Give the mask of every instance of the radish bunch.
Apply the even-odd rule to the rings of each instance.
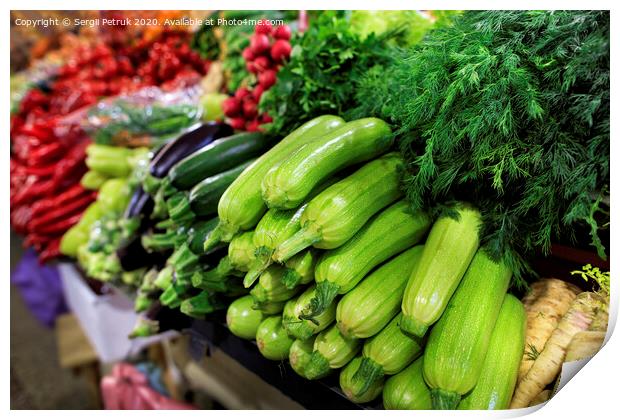
[[[250,38],[250,45],[242,51],[242,56],[246,63],[246,68],[250,73],[255,75],[257,83],[251,88],[245,87],[239,88],[232,97],[225,100],[223,104],[223,110],[231,126],[237,130],[258,131],[261,124],[272,122],[271,117],[265,113],[259,115],[258,104],[263,93],[275,84],[279,68],[290,56],[292,47],[290,43],[291,31],[290,27],[286,25],[273,27],[268,20],[263,20],[255,28],[254,34]]]

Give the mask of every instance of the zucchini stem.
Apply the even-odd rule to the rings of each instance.
[[[359,367],[352,378],[352,388],[351,390],[354,396],[359,397],[366,393],[373,383],[381,378],[384,374],[382,366],[371,359],[367,357],[363,357]]]
[[[316,325],[319,325],[316,317],[325,311],[333,301],[338,294],[340,289],[340,286],[334,283],[328,281],[324,281],[317,284],[316,288],[315,295],[311,300],[309,304],[298,317],[302,320],[308,320],[312,322]]]
[[[284,273],[283,277],[282,278],[282,282],[288,289],[292,289],[298,286],[300,283],[302,279],[301,275],[295,270],[291,268],[287,268]]]
[[[271,252],[267,253],[262,250],[267,248],[265,247],[261,247],[256,249],[255,260],[251,263],[250,268],[246,275],[245,275],[243,284],[246,289],[252,286],[262,273],[264,271],[268,268],[271,263]]]
[[[162,269],[158,274],[153,283],[158,288],[162,290],[166,290],[172,283],[173,273],[173,268],[169,266]]]
[[[278,246],[274,253],[273,258],[277,262],[282,263],[289,259],[290,257],[322,240],[322,236],[318,229],[311,225],[307,225],[290,238]]]
[[[331,372],[331,368],[328,361],[320,352],[314,351],[305,369],[306,378],[310,380],[320,379],[326,376]]]
[[[209,233],[205,240],[203,247],[204,251],[209,251],[215,247],[222,242],[230,242],[234,236],[240,229],[236,226],[232,225],[220,220],[218,224],[214,230]]]
[[[451,391],[447,391],[440,389],[432,389],[431,394],[432,408],[438,410],[455,410],[457,407],[461,399],[461,395],[455,392]]]

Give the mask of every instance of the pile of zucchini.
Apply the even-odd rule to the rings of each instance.
[[[424,212],[410,213],[401,186],[402,155],[393,151],[393,134],[386,122],[372,117],[348,122],[329,114],[308,121],[272,147],[260,134],[239,134],[214,143],[177,163],[157,186],[155,217],[160,217],[159,228],[166,230],[143,237],[143,246],[154,251],[167,247],[174,250],[152,282],[162,291],[159,301],[197,318],[227,305],[227,324],[233,335],[255,341],[261,354],[269,360],[288,360],[296,373],[309,380],[320,379],[340,369],[340,387],[352,402],[366,403],[382,395],[385,409],[506,409],[513,393],[524,346],[525,313],[522,304],[507,292],[512,273],[500,262],[492,261],[479,246],[480,213],[463,202],[456,205],[451,213],[434,221]],[[221,296],[235,299],[230,305],[222,304]]]

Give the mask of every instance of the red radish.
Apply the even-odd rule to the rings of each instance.
[[[266,51],[270,49],[270,44],[268,36],[264,34],[255,34],[250,37],[250,48],[256,56],[260,55]]]
[[[269,115],[265,113],[261,116],[261,120],[263,124],[270,123],[273,121],[273,118]]]
[[[253,120],[247,123],[246,128],[247,131],[252,132],[259,131],[260,129],[260,122],[256,119]]]
[[[222,107],[224,114],[228,117],[235,117],[239,115],[241,111],[241,104],[239,100],[233,97],[224,100]]]
[[[268,57],[264,56],[258,56],[253,62],[257,72],[260,73],[270,68],[271,67],[271,63]]]
[[[291,31],[290,27],[287,25],[283,25],[276,27],[274,32],[273,33],[274,38],[284,40],[289,40],[291,37],[292,32]]]
[[[254,60],[255,56],[253,52],[250,47],[246,47],[242,52],[242,57],[243,57],[245,61],[250,61]]]
[[[291,51],[291,46],[289,42],[285,40],[280,39],[275,42],[271,48],[271,56],[274,61],[278,63],[282,63],[282,62],[290,57]]]
[[[262,95],[265,89],[260,85],[257,85],[254,89],[253,93],[252,94],[257,103],[258,102],[259,102]]]
[[[276,83],[276,72],[273,70],[267,70],[260,74],[259,73],[258,80],[260,85],[266,90],[268,89]]]
[[[245,119],[241,117],[235,117],[237,118],[232,118],[229,120],[229,124],[233,129],[238,130],[243,130],[245,127]]]
[[[261,34],[270,35],[272,32],[273,27],[270,21],[265,19],[261,19],[255,28],[255,33],[257,34]]]
[[[243,114],[245,118],[250,119],[251,119],[257,116],[257,104],[252,98],[248,97],[244,99],[243,104]]]
[[[250,73],[254,74],[258,73],[257,69],[253,61],[250,61],[246,62],[246,70]]]
[[[244,87],[241,87],[235,92],[234,97],[240,101],[246,97],[251,94],[251,91],[248,89]]]

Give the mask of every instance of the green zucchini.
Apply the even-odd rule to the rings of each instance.
[[[272,258],[274,250],[283,242],[293,236],[301,227],[301,216],[305,210],[307,203],[297,209],[289,210],[285,210],[269,209],[257,225],[254,231],[255,260],[245,277],[244,281],[245,287],[250,287],[262,272],[273,262]],[[335,178],[331,178],[314,189],[310,195],[310,199],[312,198],[335,182]],[[288,284],[293,288],[299,280],[294,277],[292,272],[289,276]]]
[[[285,270],[282,266],[272,265],[262,273],[257,284],[252,288],[250,292],[256,303],[267,302],[274,302],[285,301],[293,297],[299,292],[299,288],[291,289],[287,288],[282,282]]]
[[[435,409],[456,409],[461,397],[473,389],[479,379],[495,324],[511,278],[511,272],[503,262],[496,263],[481,249],[475,255],[469,267],[443,315],[431,331],[424,355],[424,377],[431,390],[432,402]]]
[[[228,249],[228,257],[232,268],[246,273],[254,259],[253,236],[253,231],[244,232],[237,235],[231,240]]]
[[[197,183],[189,192],[187,199],[187,204],[190,208],[192,213],[201,217],[209,217],[217,213],[218,202],[226,190],[239,175],[256,160],[252,159],[228,170],[204,179]],[[179,211],[176,207],[169,210],[171,217],[174,212]]]
[[[299,285],[304,285],[314,281],[314,276],[315,266],[318,258],[317,255],[317,251],[313,249],[308,249],[295,255],[286,261],[285,266],[285,272],[282,281],[286,287],[292,289]]]
[[[293,342],[289,352],[289,362],[294,371],[300,376],[306,378],[305,369],[311,358],[312,354],[315,337],[310,337],[308,340],[302,340],[298,339]]]
[[[187,232],[187,239],[185,243],[175,249],[165,264],[172,266],[177,271],[190,270],[195,269],[200,257],[203,253],[202,248],[202,244],[208,233],[214,229],[218,222],[217,217],[207,221],[197,221]]]
[[[275,301],[266,301],[257,303],[252,297],[253,303],[253,308],[261,311],[265,315],[274,315],[282,313],[285,305],[288,301],[273,302]]]
[[[359,339],[351,339],[343,336],[335,325],[321,332],[315,339],[313,352],[310,360],[306,366],[305,372],[307,379],[318,379],[327,376],[334,369],[338,369],[345,365],[358,353],[361,343]]]
[[[420,357],[406,368],[399,373],[387,379],[383,391],[383,405],[386,410],[431,410],[432,406],[430,390],[425,382],[423,375],[423,357]]]
[[[388,124],[378,118],[365,118],[349,122],[338,128],[326,134],[315,142],[305,144],[290,156],[272,168],[263,178],[261,186],[263,199],[269,208],[290,209],[298,207],[306,198],[315,186],[336,172],[351,165],[372,159],[386,152],[391,147],[393,138]]]
[[[272,145],[264,135],[258,132],[244,132],[227,137],[218,139],[209,144],[178,162],[170,170],[167,176],[174,187],[180,190],[187,190],[206,178],[225,171],[247,160],[259,155]]]
[[[223,291],[227,289],[227,285],[230,280],[235,277],[241,276],[244,273],[238,270],[232,265],[228,256],[224,256],[218,263],[216,267],[207,271],[199,270],[194,271],[191,275],[191,284],[196,288],[208,290],[214,290]]]
[[[304,309],[316,295],[316,286],[311,286],[296,299],[289,301],[285,307],[283,314],[283,323],[289,334],[294,337],[304,340],[322,331],[332,324],[336,317],[336,301],[332,302],[328,309],[314,319],[313,322],[309,320],[300,320],[299,317]]]
[[[481,222],[479,212],[464,206],[460,206],[456,210],[458,214],[458,221],[447,216],[439,218],[434,224],[426,241],[424,253],[420,262],[412,272],[404,294],[402,305],[403,319],[400,326],[411,335],[424,336],[429,326],[438,320],[468,267],[479,245],[478,229]]]
[[[357,286],[343,297],[337,307],[336,319],[338,327],[344,336],[357,338],[366,338],[377,334],[399,312],[403,294],[410,273],[419,262],[423,253],[424,246],[419,245],[402,253],[385,263],[373,272]]]
[[[388,259],[418,243],[425,235],[431,223],[429,216],[422,212],[411,214],[405,201],[398,201],[374,217],[350,240],[340,247],[326,252],[322,255],[317,263],[315,271],[315,279],[320,290],[318,296],[325,299],[315,301],[315,305],[310,309],[309,314],[318,314],[339,294],[347,293],[352,289],[375,267]]]
[[[227,242],[240,230],[249,230],[255,226],[267,209],[261,195],[261,188],[260,184],[267,171],[274,165],[287,158],[296,150],[304,144],[315,140],[325,134],[344,124],[342,118],[326,115],[314,119],[302,125],[261,156],[251,165],[242,172],[223,194],[218,204],[218,215],[220,219],[220,224],[209,236],[205,242],[204,249],[209,250],[222,241]]]
[[[225,306],[215,295],[212,291],[203,290],[197,295],[183,300],[180,305],[180,311],[184,314],[194,318],[202,318],[207,314],[211,313],[224,308]]]
[[[264,357],[270,360],[283,360],[288,358],[290,348],[292,345],[294,340],[288,336],[282,325],[282,320],[281,316],[273,316],[267,318],[260,323],[256,335],[256,340],[259,350]]]
[[[362,359],[359,370],[355,372],[355,378],[354,386],[351,390],[354,395],[363,395],[376,380],[386,375],[393,375],[399,372],[407,366],[422,353],[422,340],[416,337],[407,336],[400,328],[400,320],[403,314],[399,314],[384,328],[376,335],[365,342],[362,351]]]
[[[275,261],[284,262],[297,253],[310,246],[322,249],[333,249],[342,245],[354,236],[367,222],[372,216],[402,196],[399,181],[403,161],[398,153],[390,153],[367,164],[346,178],[329,187],[311,200],[301,217],[302,228],[292,237],[278,246],[273,257]]]
[[[262,312],[253,308],[253,300],[251,296],[247,295],[234,300],[228,308],[226,315],[226,322],[228,327],[232,334],[236,336],[248,340],[255,339],[258,328],[264,317]]]
[[[518,372],[525,343],[526,314],[522,302],[508,293],[505,297],[492,333],[489,345],[480,376],[473,390],[466,395],[459,404],[458,409],[489,410],[508,409],[517,380]]]
[[[359,381],[356,377],[356,373],[360,368],[362,361],[362,357],[356,357],[340,372],[339,383],[341,389],[347,398],[351,401],[357,403],[366,403],[374,400],[380,395],[383,389],[385,380],[383,376],[376,377],[373,381],[369,383],[364,392],[356,393],[356,390],[360,388]]]

